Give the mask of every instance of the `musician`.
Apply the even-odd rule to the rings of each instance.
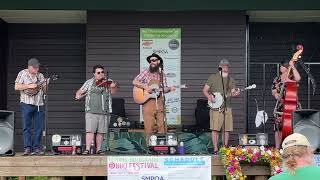
[[[317,166],[314,161],[315,158],[313,153],[314,149],[312,149],[311,145],[307,138],[303,135],[298,133],[293,133],[285,138],[282,144],[283,151],[282,156],[285,171],[277,175],[270,177],[269,180],[299,180],[303,179],[312,180],[319,179],[320,173],[320,167]]]
[[[203,94],[207,97],[208,101],[215,102],[215,98],[212,93],[218,92],[223,94],[223,85],[227,96],[225,104],[228,109],[224,110],[224,105],[217,109],[210,109],[210,128],[212,131],[212,139],[214,146],[214,154],[218,154],[218,146],[219,132],[223,127],[224,140],[223,145],[228,146],[229,132],[233,131],[233,121],[231,103],[231,97],[239,96],[241,91],[235,88],[235,81],[229,74],[230,62],[226,59],[221,59],[219,66],[221,69],[224,84],[222,85],[222,82],[220,72],[211,75],[208,79],[206,83],[203,88]],[[224,129],[223,126],[224,117],[223,113],[225,113]]]
[[[49,82],[45,83],[42,82],[46,81],[42,73],[39,72],[39,68],[40,64],[38,59],[34,58],[28,59],[28,68],[20,71],[17,76],[15,82],[15,90],[20,92],[20,106],[22,115],[23,125],[24,152],[23,155],[38,155],[41,151],[41,140],[44,123],[45,116],[43,95]],[[34,95],[28,95],[26,91],[29,89],[34,89],[39,87],[39,91]],[[33,126],[34,130],[33,140],[31,130]],[[32,124],[34,119],[34,127]]]
[[[280,65],[280,75],[273,80],[272,87],[271,86],[272,94],[276,100],[279,100],[279,103],[277,107],[276,107],[278,112],[283,112],[283,107],[284,109],[283,103],[284,97],[285,99],[286,88],[283,89],[283,92],[281,98],[280,96],[281,88],[288,78],[292,80],[294,80],[298,82],[300,81],[301,77],[299,73],[295,67],[293,59],[288,62],[282,61]],[[275,119],[274,127],[275,135],[275,140],[276,148],[280,149],[280,145],[282,140],[282,131],[283,119],[281,114],[277,113],[275,115],[274,113]],[[291,73],[288,77],[288,70],[291,66],[292,69]],[[301,109],[301,107],[300,103],[297,103],[297,109]]]
[[[106,74],[104,68],[100,65],[95,65],[92,70],[93,74],[93,77],[86,81],[82,86],[76,93],[75,99],[78,100],[85,96],[85,109],[86,131],[86,149],[82,154],[86,155],[90,153],[90,147],[92,142],[94,142],[94,136],[96,132],[95,144],[96,146],[96,154],[105,154],[101,149],[101,147],[105,133],[107,133],[109,120],[107,113],[109,109],[108,97],[109,95],[108,88],[112,91],[109,93],[115,93],[118,88],[116,83],[110,79],[106,80]]]
[[[154,132],[153,128],[155,128],[158,133],[164,133],[168,130],[164,121],[163,106],[163,98],[157,98],[158,108],[157,112],[156,105],[156,99],[150,99],[145,103],[143,104],[142,108],[146,138],[148,139]],[[153,81],[158,83],[159,86],[161,86],[161,75],[160,70],[163,66],[163,59],[157,54],[154,53],[146,58],[149,64],[149,68],[146,69],[139,74],[133,81],[133,85],[139,88],[142,88],[152,94],[153,90],[149,83]],[[175,90],[175,87],[168,87],[166,77],[164,72],[163,74],[164,89],[165,93]]]

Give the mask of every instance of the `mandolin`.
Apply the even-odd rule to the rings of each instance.
[[[30,96],[34,96],[39,93],[40,89],[44,88],[43,87],[43,83],[44,85],[47,81],[52,80],[53,80],[53,81],[58,79],[60,77],[57,75],[52,75],[51,77],[46,80],[42,82],[37,82],[36,85],[37,83],[37,87],[33,88],[31,88],[24,90],[24,93]]]

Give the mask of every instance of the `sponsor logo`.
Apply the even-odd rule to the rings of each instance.
[[[174,39],[171,39],[168,44],[168,45],[171,50],[175,50],[179,48],[180,44],[178,40]]]
[[[176,77],[176,74],[174,73],[167,73],[166,76],[169,77]]]
[[[153,40],[143,40],[142,45],[143,48],[147,49],[151,49],[153,44]]]
[[[178,108],[177,107],[173,107],[171,111],[174,113],[178,112]]]
[[[141,179],[144,180],[164,180],[163,176],[142,176]]]
[[[160,54],[168,54],[168,50],[166,49],[155,49],[154,48],[153,53]]]

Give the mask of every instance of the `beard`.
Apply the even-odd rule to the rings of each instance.
[[[149,71],[152,73],[158,72],[159,70],[159,66],[160,68],[161,64],[157,64],[159,65],[153,67],[150,65],[149,67]]]
[[[222,77],[227,77],[228,76],[228,72],[222,72]]]

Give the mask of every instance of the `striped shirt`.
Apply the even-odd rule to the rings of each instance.
[[[29,73],[28,69],[24,69],[19,72],[15,81],[15,83],[26,84],[34,84],[41,83],[45,81],[44,77],[42,73],[39,73],[35,76]],[[39,91],[36,95],[32,96],[27,95],[24,91],[20,91],[20,102],[23,103],[33,105],[40,106],[44,105],[43,99],[43,95],[44,93],[41,87]]]
[[[151,80],[156,80],[160,82],[161,78],[160,73],[158,72],[152,73],[148,70],[150,69],[145,69],[145,70],[141,72],[138,76],[136,76],[135,80],[136,80],[144,84],[149,84]],[[165,75],[165,72],[164,74],[164,86],[167,87],[167,79]]]

